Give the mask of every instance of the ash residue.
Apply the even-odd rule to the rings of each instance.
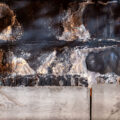
[[[68,75],[62,76],[46,75],[42,75],[38,74],[38,75],[20,76],[13,77],[11,76],[1,76],[0,79],[0,86],[82,86],[87,87],[88,85],[88,83],[86,79],[85,78],[81,78],[81,76],[77,75]]]

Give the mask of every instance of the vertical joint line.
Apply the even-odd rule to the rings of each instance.
[[[90,88],[90,120],[92,120],[92,88]]]

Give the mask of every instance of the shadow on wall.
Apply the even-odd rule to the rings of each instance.
[[[90,52],[87,57],[86,60],[87,69],[91,71],[98,72],[102,74],[113,72],[117,74],[118,75],[120,75],[120,48],[116,47],[118,48],[113,48],[102,51],[96,52]]]

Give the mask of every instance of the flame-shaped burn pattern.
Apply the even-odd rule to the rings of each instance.
[[[112,1],[114,2],[108,0],[104,1],[100,0],[96,2],[91,0],[84,1],[74,0],[69,0],[65,1],[61,0],[57,0],[25,1],[16,1],[12,0],[11,2],[7,1],[1,1],[0,6],[0,85],[9,86],[18,86],[22,85],[26,86],[45,85],[70,86],[90,86],[94,84],[101,83],[119,83],[120,79],[120,43],[119,39],[120,35],[120,16],[119,12],[120,8],[120,4],[116,1]]]

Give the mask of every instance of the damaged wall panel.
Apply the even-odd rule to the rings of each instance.
[[[2,31],[0,35],[5,37],[7,35],[6,40],[1,36],[1,43],[0,47],[1,51],[0,70],[1,76],[1,85],[9,85],[13,86],[17,85],[26,85],[24,86],[33,85],[31,86],[38,85],[57,85],[79,85],[86,86],[91,85],[94,83],[116,83],[119,79],[120,72],[119,68],[120,60],[119,47],[120,43],[118,38],[119,36],[119,14],[117,10],[119,11],[120,5],[116,2],[113,3],[108,1],[107,3],[99,2],[95,4],[95,2],[91,1],[84,2],[80,1],[59,1],[53,0],[49,5],[49,0],[45,1],[10,1],[2,1],[0,7],[2,12],[0,22],[1,26],[4,21],[6,26],[1,27]],[[9,33],[8,27],[11,28],[11,32]],[[31,77],[34,80],[31,83]],[[55,78],[52,82],[51,78]],[[77,76],[77,79],[73,76]],[[19,84],[18,81],[22,81]],[[80,81],[80,84],[77,83]],[[115,31],[117,31],[117,35]],[[26,82],[22,82],[25,80]],[[46,77],[43,79],[41,78]]]

